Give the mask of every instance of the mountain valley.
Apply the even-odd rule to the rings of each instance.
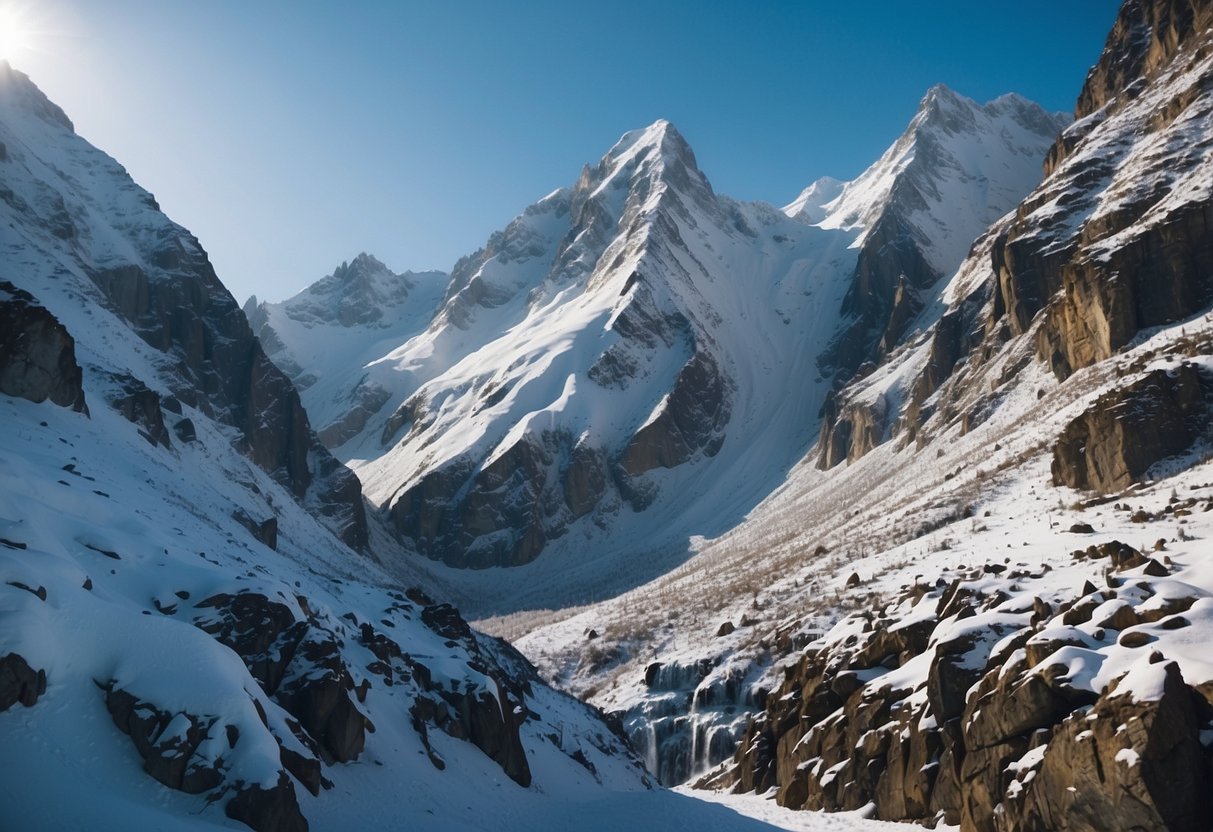
[[[626,133],[572,182],[535,202],[448,271],[396,271],[364,251],[287,301],[236,303],[199,244],[23,74],[0,62],[0,746],[0,827],[301,830],[363,827],[496,828],[890,829],[903,823],[976,831],[1213,829],[1213,547],[1213,4],[1203,0],[1125,0],[1071,113],[1053,113],[1012,92],[982,104],[940,84],[926,91],[904,133],[855,180],[815,179],[785,208],[718,194],[680,131],[666,119]]]

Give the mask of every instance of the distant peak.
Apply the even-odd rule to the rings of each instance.
[[[920,102],[918,110],[920,114],[929,117],[936,114],[944,114],[954,112],[958,110],[977,110],[981,109],[980,105],[975,101],[959,93],[942,83],[938,83],[930,87]]]
[[[931,100],[937,98],[960,98],[961,96],[944,83],[940,82],[932,85],[924,96],[924,101]]]
[[[364,252],[360,252],[353,260],[348,263],[349,267],[364,270],[385,270],[386,266],[374,256]]]
[[[584,200],[600,192],[622,187],[650,186],[660,182],[684,193],[697,192],[711,194],[711,186],[698,167],[694,154],[689,145],[672,123],[665,119],[659,119],[648,126],[625,133],[600,160],[597,165],[585,167],[579,180],[572,193],[572,209],[575,216]]]
[[[1039,104],[1015,92],[1008,92],[982,104],[940,83],[931,87],[920,101],[918,112],[911,124],[911,131],[917,133],[926,127],[932,132],[941,127],[945,132],[964,132],[981,129],[986,119],[1009,119],[1036,133],[1045,134],[1056,133],[1071,121],[1065,113],[1050,113]]]
[[[827,213],[825,206],[840,195],[847,183],[828,176],[823,176],[814,181],[800,193],[796,200],[783,209],[788,216],[799,218],[812,223],[818,222],[825,218]]]

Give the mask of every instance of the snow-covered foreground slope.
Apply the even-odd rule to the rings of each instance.
[[[234,778],[275,786],[284,761],[278,743],[308,757],[308,743],[293,738],[294,715],[265,690],[240,657],[198,627],[216,618],[210,599],[239,593],[269,598],[336,643],[356,691],[371,682],[357,708],[374,727],[356,761],[310,766],[329,783],[315,797],[296,779],[294,797],[313,831],[369,826],[442,830],[616,829],[635,824],[654,829],[732,830],[876,830],[887,826],[853,817],[795,818],[754,797],[735,808],[706,804],[694,796],[644,788],[644,775],[586,707],[528,678],[509,649],[444,629],[455,620],[431,613],[358,560],[298,508],[283,513],[277,553],[262,546],[235,522],[223,522],[233,505],[253,507],[241,479],[255,477],[242,458],[205,451],[223,440],[205,431],[182,459],[164,458],[133,432],[125,419],[104,409],[89,419],[58,407],[4,398],[0,410],[5,426],[0,452],[6,463],[0,477],[0,655],[17,654],[46,674],[46,688],[30,707],[14,702],[0,717],[0,827],[27,830],[247,828],[223,813]],[[518,732],[533,782],[525,789],[454,727],[418,734],[409,715],[420,699],[443,701],[442,693],[471,693],[530,711]],[[133,695],[146,709],[209,726],[203,743],[182,757],[184,775],[218,764],[230,790],[190,794],[156,782],[150,769],[169,777],[181,748],[174,722],[147,737],[153,751],[145,758],[134,741],[116,726],[100,683]],[[391,659],[392,687],[361,632],[366,624],[400,644],[406,655]],[[284,688],[307,669],[306,662],[288,660]],[[189,464],[195,481],[184,481],[171,470]],[[258,828],[285,828],[280,813]],[[257,485],[273,495],[275,486],[262,474]],[[516,700],[516,684],[530,689]]]
[[[458,575],[434,568],[473,610],[491,611],[565,605],[619,593],[674,568],[688,556],[692,536],[721,534],[779,485],[812,440],[834,375],[821,358],[851,324],[840,320],[863,260],[884,262],[863,243],[873,229],[913,224],[917,231],[905,245],[939,269],[956,267],[966,250],[954,242],[1013,205],[1039,180],[1039,161],[1063,121],[1012,95],[983,106],[936,87],[901,140],[857,183],[819,183],[803,196],[805,210],[790,218],[764,204],[742,204],[714,193],[683,138],[665,121],[626,135],[573,186],[551,193],[454,268],[444,301],[425,330],[372,360],[390,327],[342,327],[349,365],[338,369],[317,326],[289,310],[321,303],[331,289],[324,281],[282,305],[269,304],[253,315],[265,341],[287,345],[278,353],[304,385],[304,401],[321,423],[363,426],[329,445],[356,470],[371,501],[386,508],[407,545],[455,567],[513,566],[508,573]],[[828,200],[833,209],[824,222],[805,205]],[[953,230],[950,220],[967,199],[966,226]],[[864,215],[837,219],[862,202]]]

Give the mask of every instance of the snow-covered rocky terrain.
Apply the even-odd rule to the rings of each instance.
[[[899,345],[866,364],[830,401],[818,444],[769,498],[728,534],[698,542],[695,558],[657,581],[599,605],[502,617],[486,625],[513,638],[549,678],[622,715],[652,769],[667,783],[706,775],[701,786],[774,792],[784,806],[837,810],[867,806],[881,818],[959,823],[965,829],[1208,829],[1212,670],[1206,647],[1213,590],[1208,560],[1213,529],[1213,438],[1209,433],[1213,360],[1213,238],[1209,234],[1213,113],[1213,11],[1208,3],[1127,2],[1079,98],[1075,120],[1049,152],[1041,185],[981,236],[960,268],[928,288]],[[808,197],[800,207],[827,217]]]
[[[476,253],[457,263],[436,313],[430,293],[416,298],[402,289],[418,278],[402,277],[400,324],[377,320],[357,327],[312,310],[334,308],[329,293],[365,256],[286,302],[249,307],[250,318],[273,355],[291,372],[332,451],[356,471],[371,502],[384,508],[407,546],[454,567],[511,566],[510,574],[458,575],[438,569],[465,607],[482,612],[554,606],[609,596],[662,575],[688,558],[691,536],[722,534],[779,485],[816,436],[819,413],[840,370],[821,360],[832,349],[844,364],[900,336],[893,318],[918,301],[907,296],[957,267],[978,230],[1013,206],[1038,182],[1044,153],[1068,118],[1011,95],[982,106],[941,86],[927,93],[906,133],[855,183],[818,182],[783,213],[766,204],[738,202],[714,193],[683,137],[664,120],[626,135],[576,182],[531,206]],[[911,259],[921,263],[909,290],[867,285]],[[869,337],[864,328],[883,312],[879,332]]]
[[[876,829],[907,820],[977,831],[1213,829],[1213,318],[1213,4],[1207,0],[1126,0],[1070,118],[1008,94],[982,106],[942,86],[929,90],[904,135],[854,182],[819,179],[783,210],[715,194],[684,138],[665,120],[629,133],[574,183],[539,200],[448,273],[399,273],[363,253],[288,302],[235,305],[198,246],[18,72],[0,71],[0,632],[0,828],[347,828],[358,825],[478,828]]]

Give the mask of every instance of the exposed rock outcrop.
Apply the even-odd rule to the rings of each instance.
[[[1133,383],[1103,395],[1080,416],[1068,424],[1054,446],[1052,472],[1054,484],[1109,493],[1118,491],[1141,479],[1156,462],[1185,451],[1200,437],[1208,432],[1210,398],[1213,386],[1193,364],[1180,364],[1172,371],[1161,369],[1152,371]]]
[[[40,696],[46,692],[47,678],[44,670],[33,670],[23,657],[15,653],[9,653],[0,659],[0,712],[4,712],[15,704],[19,703],[26,707],[32,707]]]
[[[258,832],[308,832],[309,824],[300,811],[293,786],[285,773],[281,773],[278,782],[267,789],[258,784],[241,784],[235,796],[224,806],[227,816],[243,823]]]
[[[1192,198],[1187,182],[1199,174],[1205,155],[1184,131],[1213,112],[1213,99],[1206,82],[1213,9],[1206,3],[1187,0],[1131,0],[1123,5],[1101,58],[1089,74],[1077,106],[1077,122],[1059,138],[1048,160],[1049,180],[1022,204],[1014,220],[994,244],[993,263],[998,279],[994,316],[1007,315],[1014,334],[1024,334],[1041,311],[1045,316],[1037,336],[1037,351],[1060,379],[1115,353],[1144,328],[1181,321],[1213,304],[1213,212],[1206,199]],[[1148,150],[1169,145],[1165,153]]]
[[[995,819],[999,829],[1063,829],[1078,832],[1101,832],[1113,824],[1120,829],[1207,830],[1213,817],[1208,797],[1208,757],[1199,736],[1208,704],[1186,685],[1176,662],[1159,662],[1135,672],[1147,676],[1160,695],[1158,699],[1142,699],[1131,692],[1120,694],[1114,687],[1098,699],[1089,712],[1069,715],[1055,730],[1038,768],[1019,767],[1012,796],[1003,803],[1003,814]]]
[[[818,468],[827,469],[846,461],[855,461],[886,440],[888,407],[883,397],[878,395],[873,401],[858,400],[849,401],[834,391],[827,399],[823,414],[818,445]]]
[[[342,658],[340,638],[331,625],[314,617],[298,619],[288,606],[251,592],[233,595],[221,594],[197,602],[196,607],[204,611],[195,620],[195,624],[240,655],[250,673],[264,690],[296,718],[328,760],[344,762],[356,759],[364,748],[367,721],[355,703],[354,682]]]
[[[54,404],[87,413],[82,382],[82,372],[76,360],[74,339],[62,324],[30,294],[5,281],[0,281],[0,393],[39,402],[50,399]]]
[[[223,756],[235,752],[242,740],[239,729],[215,716],[200,716],[166,710],[119,687],[112,680],[103,685],[106,707],[115,725],[130,738],[144,762],[144,770],[165,786],[192,794],[212,791],[225,784],[234,795],[225,804],[226,816],[239,820],[258,832],[306,832],[308,824],[299,807],[293,782],[285,771],[279,771],[277,783],[270,789],[240,781],[227,783],[229,772]]]
[[[133,376],[114,377],[117,387],[109,403],[129,421],[138,426],[140,435],[152,445],[159,445],[165,448],[171,447],[168,430],[165,424],[161,410],[161,396]]]
[[[532,777],[519,731],[527,713],[521,706],[536,672],[519,656],[514,656],[518,676],[503,676],[459,613],[447,604],[436,604],[420,594],[397,602],[412,613],[410,604],[420,604],[419,617],[424,625],[471,656],[470,668],[493,685],[487,689],[468,684],[455,686],[419,658],[406,653],[394,639],[352,616],[338,622],[311,613],[306,598],[296,599],[304,616],[300,617],[287,605],[255,593],[220,594],[198,602],[195,624],[237,653],[261,688],[298,721],[291,730],[315,756],[284,751],[283,764],[315,793],[321,782],[318,757],[330,764],[353,761],[363,753],[367,733],[375,730],[358,706],[370,686],[369,680],[356,685],[346,650],[347,639],[358,642],[376,657],[367,669],[389,687],[411,681],[421,690],[411,710],[413,725],[428,746],[426,725],[433,725],[451,736],[472,743],[520,785],[529,786]]]
[[[673,468],[685,462],[700,450],[707,456],[714,456],[723,441],[723,430],[728,421],[730,409],[727,394],[727,383],[713,359],[705,353],[696,352],[679,373],[672,391],[658,414],[636,432],[622,452],[618,464],[625,476],[634,477],[656,468]]]

